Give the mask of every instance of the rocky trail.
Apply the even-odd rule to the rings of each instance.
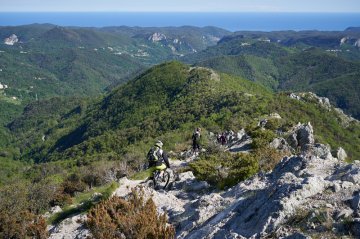
[[[360,163],[356,161],[350,164],[345,162],[346,154],[344,150],[340,148],[334,154],[329,146],[315,143],[312,126],[308,123],[295,125],[287,139],[277,138],[271,143],[272,147],[280,149],[289,148],[301,148],[301,153],[283,158],[279,164],[269,173],[260,173],[247,180],[240,183],[225,191],[220,191],[212,187],[206,182],[198,181],[191,171],[181,173],[177,176],[171,189],[156,191],[148,187],[143,187],[146,196],[153,198],[159,212],[168,212],[169,222],[176,227],[176,238],[183,239],[214,238],[218,239],[233,238],[312,238],[307,234],[323,236],[318,238],[338,238],[337,235],[341,235],[345,238],[360,238]],[[51,238],[85,238],[88,232],[81,223],[85,216],[78,215],[65,220],[51,230]],[[236,134],[232,134],[234,138],[223,148],[232,152],[248,150],[248,145],[251,140],[243,130]],[[134,187],[142,187],[144,181],[121,178],[119,187],[113,194],[120,197],[126,197]],[[189,151],[181,156],[186,160],[171,160],[171,166],[176,170],[185,166],[196,157],[190,157]]]

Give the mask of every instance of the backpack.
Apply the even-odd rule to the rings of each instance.
[[[161,157],[161,152],[160,148],[156,147],[152,147],[149,151],[147,155],[147,158],[150,163],[158,162]]]
[[[200,140],[200,134],[197,130],[197,132],[195,132],[192,136],[193,141],[195,142],[199,142]]]

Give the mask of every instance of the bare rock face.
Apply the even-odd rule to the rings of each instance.
[[[349,37],[343,37],[340,41],[340,45],[342,45],[346,43],[349,39]]]
[[[152,41],[153,42],[158,42],[164,40],[168,39],[167,38],[166,35],[165,35],[161,33],[156,32],[154,33],[150,36],[149,36],[148,40]]]
[[[68,218],[63,221],[58,225],[54,226],[50,226],[48,229],[50,234],[49,239],[84,239],[88,237],[89,236],[89,232],[85,227],[83,224],[83,221],[86,220],[86,215],[78,215]]]
[[[341,147],[339,147],[337,151],[336,155],[338,159],[343,161],[347,159],[347,154],[343,148]]]
[[[359,39],[354,43],[354,47],[355,46],[359,48],[360,48],[360,39]]]
[[[4,39],[4,44],[9,45],[13,45],[19,41],[17,36],[14,34],[13,34],[7,38]]]
[[[360,216],[360,191],[356,191],[353,193],[353,197],[350,202],[351,207],[355,212],[357,216]]]
[[[321,144],[307,144],[303,147],[305,155],[315,156],[324,159],[331,159],[332,157],[331,150],[330,146]]]
[[[276,138],[270,143],[270,147],[271,147],[278,150],[285,151],[289,151],[291,150],[288,144],[284,138]]]
[[[227,192],[222,196],[239,195],[233,200],[233,204],[199,228],[191,233],[185,238],[242,238],[240,236],[247,238],[260,238],[274,231],[280,225],[285,222],[290,215],[294,214],[297,208],[313,196],[324,191],[328,184],[325,178],[327,170],[320,174],[317,169],[308,166],[309,164],[313,166],[324,159],[301,157],[293,156],[295,157],[284,158],[279,165],[275,168],[273,172],[262,179],[259,188],[259,181],[255,180],[249,180],[244,184],[249,184],[247,187],[237,186],[231,189],[239,192]],[[332,172],[335,161],[323,163],[323,169],[327,169]]]
[[[293,128],[292,132],[288,138],[288,142],[291,147],[295,148],[295,149],[299,147],[303,150],[305,149],[306,145],[310,144],[314,144],[315,140],[314,141],[313,128],[310,122],[306,123],[308,124],[299,124]]]
[[[284,237],[284,239],[310,239],[312,238],[301,233],[297,232],[298,233],[295,233],[289,236]]]

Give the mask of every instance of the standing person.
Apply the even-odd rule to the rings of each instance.
[[[201,132],[201,128],[196,128],[192,136],[193,150],[194,153],[198,152],[200,149],[200,144]]]
[[[226,138],[225,133],[222,133],[221,137],[220,135],[220,141],[221,145],[225,145],[227,142]]]
[[[150,168],[152,172],[157,170],[161,171],[161,174],[166,168],[170,168],[170,166],[167,153],[162,149],[163,144],[159,139],[155,144],[149,151],[147,155],[148,163],[149,163],[148,168],[149,170]]]

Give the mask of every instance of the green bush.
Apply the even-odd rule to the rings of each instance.
[[[65,194],[69,194],[70,196],[74,196],[76,192],[84,192],[87,187],[86,185],[77,174],[71,174],[61,185]]]
[[[290,152],[283,152],[275,149],[268,146],[265,147],[259,148],[258,148],[253,152],[254,157],[258,160],[259,164],[259,169],[262,171],[266,172],[272,170],[281,160],[285,155],[289,153]]]
[[[273,131],[268,130],[264,130],[260,128],[250,132],[250,133],[253,140],[252,144],[252,148],[255,149],[263,148],[268,146],[270,142],[272,142],[276,135]]]
[[[232,186],[250,177],[258,172],[259,167],[257,159],[253,155],[249,154],[232,154],[224,152],[214,155],[206,155],[198,160],[194,162],[190,163],[190,167],[194,173],[196,177],[200,180],[204,180],[217,187],[223,189],[223,188]]]

